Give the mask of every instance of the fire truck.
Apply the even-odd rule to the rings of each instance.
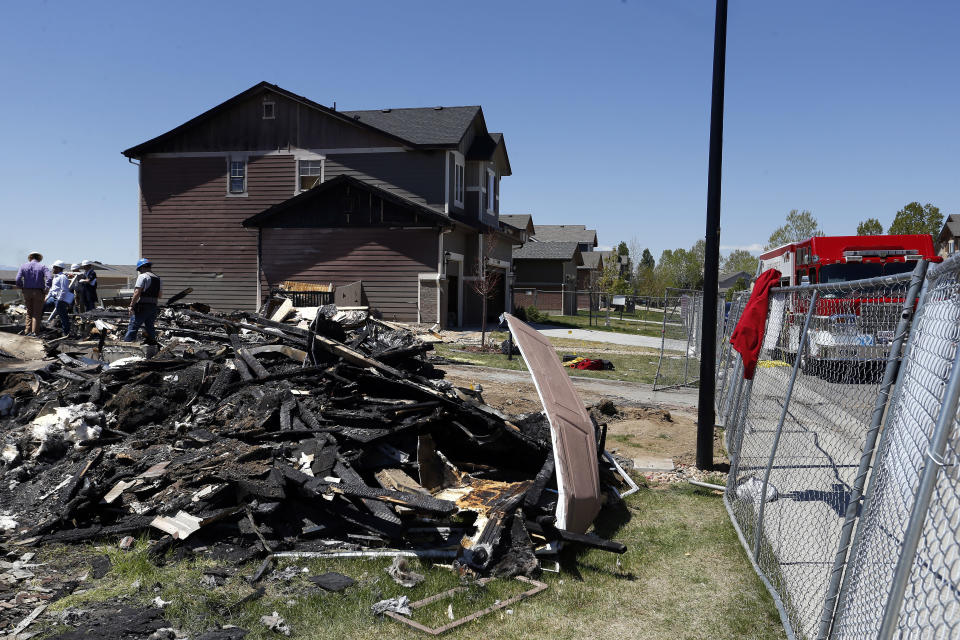
[[[802,371],[832,378],[854,378],[873,380],[881,374],[893,337],[903,300],[878,287],[853,289],[849,293],[821,291],[811,320],[809,336],[800,356]],[[773,249],[759,256],[758,274],[774,268],[781,272],[780,287],[820,283],[834,284],[913,271],[920,259],[938,261],[930,234],[914,235],[840,236],[819,236]],[[809,296],[797,295],[786,298],[772,298],[770,320],[764,346],[774,350],[778,358],[792,363],[796,357]],[[773,309],[776,304],[788,305],[787,309]],[[862,376],[864,368],[871,375]]]

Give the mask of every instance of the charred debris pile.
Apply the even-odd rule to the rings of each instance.
[[[46,341],[47,358],[32,371],[0,372],[0,537],[5,546],[117,539],[149,533],[158,557],[173,549],[177,554],[206,553],[233,562],[285,555],[388,555],[396,553],[451,560],[482,574],[503,576],[535,574],[539,555],[555,551],[562,541],[622,552],[622,544],[558,527],[558,504],[564,497],[556,478],[551,427],[544,413],[509,417],[484,404],[478,393],[447,384],[424,356],[430,348],[409,331],[358,313],[322,307],[313,322],[283,323],[252,313],[213,314],[182,305],[164,308],[159,318],[160,345],[140,351],[111,339],[123,312],[104,310],[84,314],[87,339]],[[615,501],[624,481],[608,457],[593,457],[602,501]],[[602,453],[602,431],[594,422],[591,436]]]

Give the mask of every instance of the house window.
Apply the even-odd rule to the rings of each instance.
[[[269,119],[275,119],[275,102],[271,101],[264,101],[262,104],[262,119],[266,120]]]
[[[298,181],[299,191],[307,190],[319,184],[323,181],[323,160],[299,160],[299,166]]]
[[[494,202],[496,183],[496,174],[493,170],[487,169],[486,208],[487,213],[493,213],[495,210]]]
[[[955,252],[956,248],[955,239],[950,239],[948,242],[948,252],[949,254],[953,254]]]
[[[233,194],[246,193],[246,160],[231,160],[229,165],[230,169],[229,180],[229,192]]]
[[[464,207],[465,175],[464,157],[458,153],[454,153],[455,162],[454,181],[454,204],[460,207]]]

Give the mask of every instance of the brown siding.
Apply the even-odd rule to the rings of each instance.
[[[417,321],[418,291],[418,274],[424,272],[436,273],[438,250],[437,232],[430,230],[394,230],[378,228],[322,229],[290,229],[264,228],[262,234],[263,270],[266,281],[274,286],[285,280],[294,280],[341,285],[361,280],[371,307],[379,310],[387,320]],[[429,321],[435,321],[436,306]]]
[[[308,149],[388,147],[400,147],[402,143],[392,138],[358,125],[343,121],[283,97],[267,93],[268,99],[275,101],[276,118],[271,120],[262,119],[263,93],[249,99],[222,113],[218,114],[160,145],[152,152],[193,152],[259,150],[281,149],[290,146]]]
[[[324,168],[325,180],[344,174],[363,179],[396,194],[432,207],[442,213],[445,205],[444,178],[446,152],[440,151],[422,152],[418,151],[364,154],[327,155]]]
[[[253,309],[256,305],[257,232],[240,226],[244,219],[290,197],[294,163],[292,155],[250,157],[247,168],[248,197],[227,197],[226,157],[198,158],[145,158],[141,165],[141,237],[143,254],[153,260],[155,271],[164,280],[164,294],[171,294],[187,287],[195,288],[188,300],[202,301],[220,310]]]

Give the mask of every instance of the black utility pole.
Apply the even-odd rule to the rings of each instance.
[[[726,37],[727,17],[727,0],[717,0],[716,14],[708,180],[708,194],[705,240],[704,289],[701,335],[702,339],[698,411],[697,448],[696,460],[698,468],[708,470],[713,469],[713,437],[715,422],[715,381],[719,252],[723,118]]]

